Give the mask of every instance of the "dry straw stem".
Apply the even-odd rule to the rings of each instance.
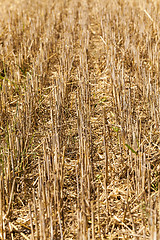
[[[90,239],[160,239],[160,139],[160,32],[159,28],[160,14],[160,5],[158,0],[151,1],[123,0],[106,1],[94,0],[61,0],[57,1],[49,0],[4,0],[0,5],[1,16],[0,23],[0,171],[0,239],[32,239],[37,240],[52,239],[75,239],[79,240]]]

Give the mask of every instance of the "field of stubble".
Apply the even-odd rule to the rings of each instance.
[[[158,0],[143,1],[133,0],[108,0],[104,1],[96,0],[41,0],[2,0],[0,4],[0,163],[0,239],[7,240],[29,239],[34,240],[76,240],[126,239],[145,240],[160,240],[160,4]]]

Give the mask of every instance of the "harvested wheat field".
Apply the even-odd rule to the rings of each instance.
[[[7,240],[29,239],[34,240],[102,240],[106,239],[115,240],[121,239],[150,240],[160,240],[160,234],[160,2],[156,0],[104,0],[55,0],[3,0],[0,4],[0,165],[0,239]]]

